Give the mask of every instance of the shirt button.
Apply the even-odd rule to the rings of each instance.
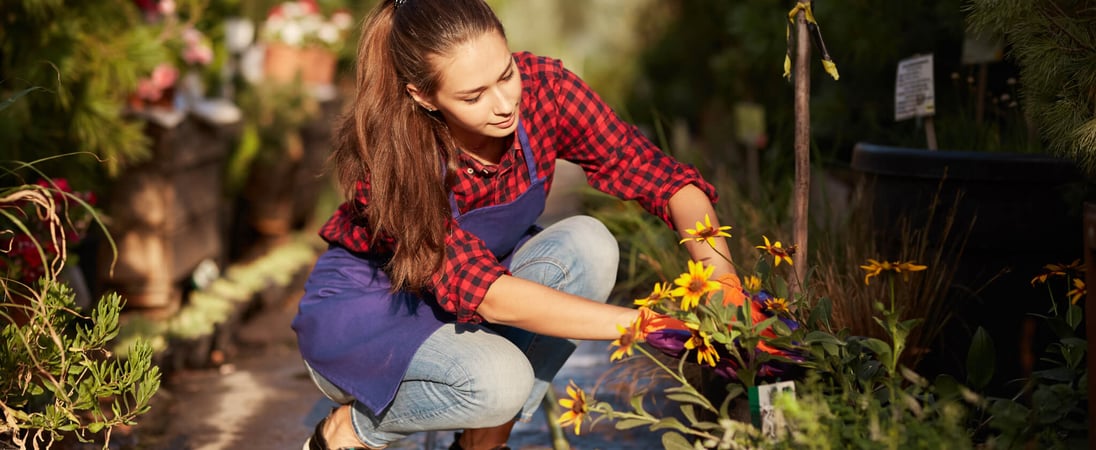
[[[474,174],[475,170],[472,168],[467,168],[467,173],[470,174]]]

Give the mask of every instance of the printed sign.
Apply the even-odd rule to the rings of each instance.
[[[775,401],[777,395],[789,395],[795,398],[795,386],[793,381],[784,381],[775,383],[758,385],[749,389],[748,393],[750,401],[752,422],[759,427],[765,437],[775,438],[786,429],[788,425],[781,410],[776,408]]]
[[[896,78],[895,103],[895,120],[899,121],[915,117],[932,116],[935,110],[933,66],[933,54],[926,54],[905,59],[899,62]]]

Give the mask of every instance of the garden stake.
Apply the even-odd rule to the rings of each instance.
[[[801,261],[808,262],[808,207],[810,184],[810,115],[809,104],[810,82],[808,65],[810,50],[807,30],[808,16],[812,16],[810,8],[812,0],[805,2],[799,2],[791,12],[796,15],[796,59],[794,83],[794,98],[795,132],[794,136],[795,168],[793,230],[793,237],[795,244],[802,252]],[[797,265],[794,269],[799,280],[805,280],[807,263]],[[793,296],[798,293],[802,287],[798,282],[789,287]]]
[[[791,53],[792,49],[791,24],[796,24],[796,56],[794,81],[795,129],[794,136],[795,166],[795,176],[793,204],[793,243],[802,253],[801,261],[808,261],[808,210],[810,190],[810,81],[809,77],[810,39],[818,46],[824,69],[834,80],[839,80],[839,75],[836,66],[829,54],[821,35],[820,29],[812,10],[813,0],[798,1],[788,14],[788,24],[786,28],[787,47],[784,64],[784,78],[791,77]],[[795,272],[800,282],[790,286],[791,294],[797,294],[801,288],[802,280],[806,279],[807,263],[795,266]]]

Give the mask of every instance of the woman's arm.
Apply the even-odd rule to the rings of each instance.
[[[707,195],[693,184],[685,186],[679,190],[670,198],[669,203],[670,216],[675,228],[683,240],[692,237],[686,233],[685,229],[695,229],[696,222],[703,222],[706,214],[711,220],[712,226],[718,229],[720,225],[711,202]],[[717,278],[723,275],[736,273],[733,264],[725,258],[731,258],[725,238],[721,237],[714,237],[714,249],[705,242],[697,242],[691,239],[684,244],[692,258],[709,266],[715,266],[712,278]]]
[[[476,312],[488,322],[516,327],[539,334],[572,339],[597,340],[610,340],[619,338],[621,333],[616,326],[630,327],[639,313],[636,309],[606,304],[565,293],[537,283],[508,275],[504,275],[492,283]]]

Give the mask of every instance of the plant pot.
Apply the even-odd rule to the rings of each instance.
[[[951,206],[956,205],[952,232],[967,233],[965,244],[957,261],[954,282],[949,295],[956,321],[944,330],[934,359],[946,358],[938,363],[950,367],[962,367],[970,335],[977,326],[985,327],[996,342],[999,380],[1011,379],[1031,369],[1021,367],[1019,349],[1029,344],[1022,341],[1023,320],[1027,314],[1045,312],[1048,300],[1046,290],[1033,288],[1030,282],[1047,263],[1067,263],[1081,257],[1081,228],[1080,211],[1083,180],[1074,163],[1046,155],[999,152],[935,151],[860,143],[853,149],[852,166],[868,189],[879,248],[893,248],[895,241],[894,226],[903,216],[913,225],[925,225],[937,192],[939,196],[929,236],[944,222]],[[963,243],[959,240],[950,239],[936,244],[957,247]],[[878,255],[885,259],[896,259],[898,255]]]
[[[275,42],[267,44],[263,68],[265,77],[269,80],[278,83],[291,83],[299,78],[305,85],[329,85],[333,83],[337,60],[335,53],[321,48],[313,47],[299,48],[280,43]]]

